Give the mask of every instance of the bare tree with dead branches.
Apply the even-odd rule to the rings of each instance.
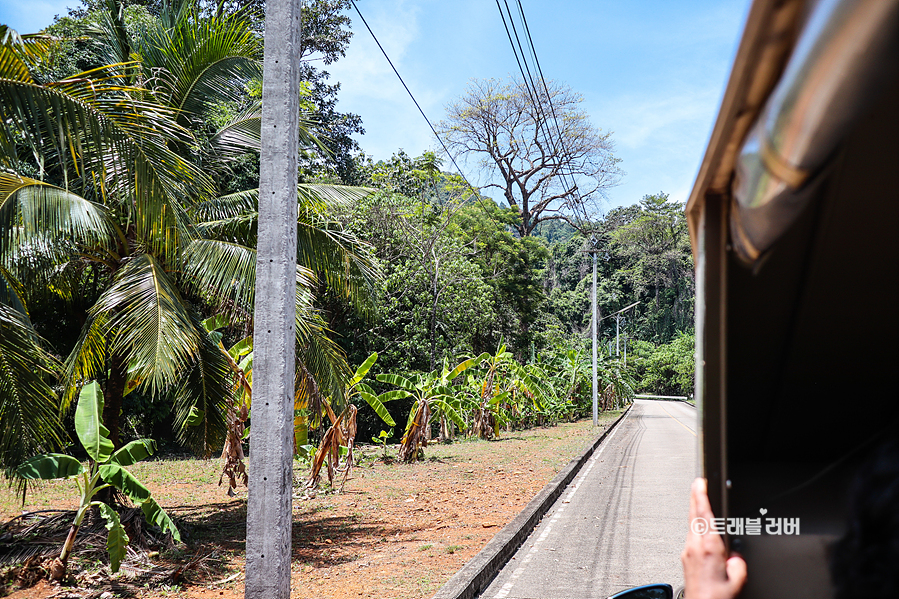
[[[599,212],[599,203],[608,189],[618,184],[623,173],[619,168],[610,132],[603,132],[592,125],[587,114],[579,107],[584,98],[560,83],[537,81],[536,89],[516,80],[506,83],[493,79],[472,81],[463,97],[447,107],[447,118],[438,125],[438,132],[446,141],[451,152],[464,156],[475,155],[491,180],[484,187],[501,189],[506,202],[521,215],[518,233],[523,237],[531,234],[539,222],[562,219],[580,229],[585,221],[592,220]]]

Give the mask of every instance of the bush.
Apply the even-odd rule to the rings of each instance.
[[[693,395],[695,375],[695,339],[694,335],[680,332],[674,340],[667,344],[659,346],[650,351],[645,347],[641,347],[640,357],[643,374],[640,387],[644,392],[662,395],[681,395],[688,396]]]

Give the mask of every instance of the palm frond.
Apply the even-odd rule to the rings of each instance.
[[[14,274],[4,266],[0,265],[0,305],[7,306],[20,313],[26,320],[28,313],[25,300],[25,291],[24,287]]]
[[[124,20],[124,14],[125,4],[116,0],[106,0],[104,8],[95,12],[98,19],[95,29],[90,32],[99,47],[101,57],[105,63],[111,64],[128,62],[132,60],[132,44]]]
[[[232,160],[251,151],[258,152],[261,146],[261,102],[233,116],[231,120],[219,129],[210,140],[210,151],[217,159]]]
[[[150,84],[157,96],[184,115],[199,115],[215,102],[236,102],[243,99],[245,85],[251,79],[261,77],[262,39],[252,31],[248,21],[238,15],[219,18],[202,18],[194,13],[177,18],[174,24],[163,24],[146,34],[141,41],[140,53],[145,70],[166,75],[156,77]]]
[[[54,377],[57,364],[39,345],[33,330],[24,315],[6,305],[0,305],[0,467],[10,469],[36,454],[57,450],[63,446],[64,432],[58,414],[58,399],[49,383]]]
[[[82,328],[79,338],[64,364],[64,390],[62,395],[60,408],[63,413],[67,412],[76,399],[78,390],[87,381],[99,379],[106,369],[106,361],[109,355],[108,338],[108,328],[109,314],[105,313],[89,314],[86,322]]]
[[[372,308],[375,295],[374,285],[380,276],[372,247],[335,222],[327,220],[307,202],[300,201],[298,212],[297,243],[297,261],[317,273],[331,289],[349,301],[357,311],[364,314]],[[337,199],[342,201],[366,192],[357,188],[342,188],[338,186],[317,185],[313,186],[300,186],[300,191],[313,195],[320,201],[333,202]]]
[[[128,356],[129,373],[156,394],[181,378],[197,357],[201,342],[202,335],[192,321],[187,305],[174,282],[154,257],[146,254],[130,260],[117,273],[112,285],[90,310],[90,316],[109,314],[107,328],[110,340],[110,352]]]
[[[0,25],[0,35],[3,39],[0,43],[0,70],[3,74],[3,77],[26,83],[34,83],[29,67],[26,61],[28,54],[28,49],[23,38],[14,30],[4,25]]]
[[[254,303],[256,268],[256,250],[236,243],[207,239],[198,239],[189,244],[183,254],[184,263],[182,279],[184,286],[198,296],[217,313],[226,314],[232,322],[249,322],[252,318]]]
[[[329,337],[325,322],[317,312],[302,308],[305,301],[298,297],[296,316],[297,362],[295,388],[295,404],[309,408],[313,428],[320,424],[323,406],[323,398],[329,397],[332,405],[341,411],[346,405],[345,391],[347,382],[353,375],[342,349]]]
[[[216,132],[210,141],[210,152],[219,159],[230,160],[252,151],[259,152],[261,145],[261,102],[250,106],[236,115]],[[317,123],[309,113],[303,112],[299,118],[299,146],[309,148],[316,147],[321,151],[327,153],[328,149],[311,131]]]
[[[257,220],[258,216],[257,208],[258,190],[249,190],[235,193],[201,202],[192,210],[192,215],[197,222],[196,228],[201,235],[218,239],[245,243],[249,245],[255,245]]]
[[[314,207],[319,216],[333,212],[337,209],[351,206],[376,191],[370,188],[321,184],[298,184],[298,190],[299,202],[301,206]]]
[[[359,312],[364,313],[372,307],[375,283],[380,275],[371,246],[329,219],[325,215],[370,193],[369,189],[343,186],[300,184],[298,190],[297,261],[314,273],[333,290],[350,301]],[[198,227],[205,235],[226,236],[246,235],[244,243],[255,246],[256,221],[258,217],[258,190],[247,190],[200,204],[194,212],[195,218],[201,221]]]
[[[184,377],[175,394],[175,430],[178,441],[204,457],[209,457],[223,445],[227,434],[227,413],[235,391],[233,375],[224,356],[217,345],[210,336],[204,335],[201,343],[197,362]]]
[[[104,203],[112,201],[120,205],[137,227],[139,236],[154,254],[173,259],[173,236],[185,235],[189,224],[185,215],[185,201],[208,194],[213,188],[212,182],[196,167],[174,153],[168,144],[191,141],[190,133],[175,122],[175,112],[158,104],[137,99],[145,95],[141,89],[129,87],[123,70],[129,65],[108,65],[57,83],[41,85],[20,76],[14,63],[5,59],[10,53],[0,46],[0,147],[5,150],[20,144],[32,151],[35,163],[45,170],[48,163],[55,163],[64,177],[63,187],[95,191]],[[4,151],[0,158],[10,170],[18,171],[14,152]]]
[[[81,242],[91,244],[104,244],[114,233],[114,227],[105,208],[69,191],[33,179],[0,172],[0,256],[6,256],[10,249],[21,243],[45,242],[50,246],[56,246],[60,240]]]

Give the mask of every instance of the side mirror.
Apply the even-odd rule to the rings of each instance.
[[[674,599],[674,593],[671,585],[665,584],[650,584],[626,590],[618,593],[607,599]]]

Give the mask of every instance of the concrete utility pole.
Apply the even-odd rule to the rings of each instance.
[[[593,262],[592,285],[591,318],[592,340],[592,406],[593,426],[598,427],[598,414],[597,349],[597,272],[597,251],[596,247],[598,240],[593,234],[590,241],[593,248],[588,252],[592,253]]]
[[[615,343],[616,351],[616,357],[620,355],[620,321],[622,317],[620,313],[615,315],[616,325],[616,339]]]
[[[615,352],[616,358],[620,353],[620,344],[619,340],[620,326],[620,319],[623,318],[623,313],[631,309],[640,304],[640,301],[633,303],[626,307],[614,313],[607,316],[599,321],[614,317],[616,320],[616,331]],[[626,361],[626,346],[625,348],[625,363]],[[611,340],[610,343],[610,355],[611,353]]]
[[[258,232],[254,329],[254,378],[247,519],[245,599],[290,599],[292,503],[293,417],[294,408],[297,211],[300,30],[301,26],[301,0],[268,0],[266,4]]]

